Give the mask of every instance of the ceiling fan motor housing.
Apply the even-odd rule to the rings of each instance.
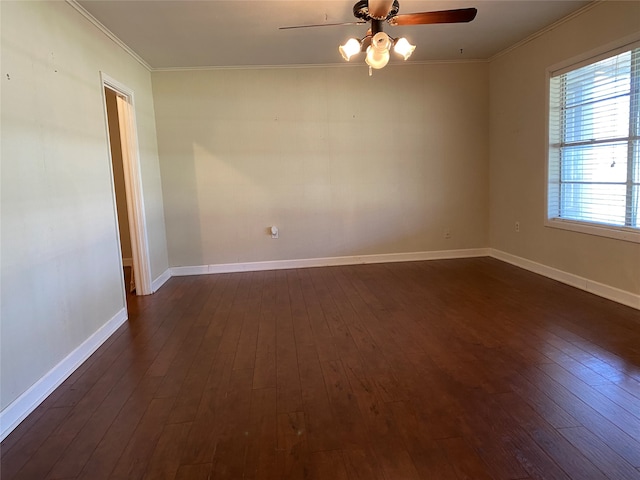
[[[384,21],[398,14],[399,10],[399,4],[398,0],[394,0],[394,1],[388,13],[385,17],[377,18],[372,17],[369,12],[368,0],[360,0],[356,2],[353,8],[353,13],[355,17],[361,19],[365,21],[376,20]]]

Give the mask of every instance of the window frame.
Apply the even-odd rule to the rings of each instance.
[[[617,41],[589,51],[548,67],[546,71],[545,152],[545,167],[544,226],[586,234],[600,236],[636,243],[640,243],[640,229],[629,227],[608,225],[579,220],[550,217],[549,207],[550,183],[550,164],[552,148],[550,125],[551,107],[550,103],[551,83],[552,78],[616,55],[631,49],[640,48],[640,32]]]

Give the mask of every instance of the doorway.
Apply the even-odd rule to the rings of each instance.
[[[133,92],[103,73],[102,78],[110,156],[111,160],[113,188],[118,228],[121,257],[121,266],[123,270],[123,285],[125,297],[135,292],[136,296],[152,294],[150,266],[149,261],[145,219],[143,205],[137,141],[134,115]]]
[[[104,87],[108,127],[113,179],[119,235],[122,264],[124,268],[123,272],[126,292],[130,294],[135,292],[135,271],[133,267],[133,262],[131,244],[131,235],[128,216],[122,148],[119,124],[117,100],[118,93],[108,87]]]

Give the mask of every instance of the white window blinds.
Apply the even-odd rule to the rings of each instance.
[[[551,76],[550,85],[548,218],[583,222],[627,229],[640,229],[639,209],[640,187],[640,48],[634,48],[596,62]]]

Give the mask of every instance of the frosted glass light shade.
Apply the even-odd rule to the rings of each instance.
[[[375,69],[380,69],[386,66],[389,60],[389,51],[385,49],[381,50],[369,46],[367,49],[367,53],[365,61],[369,66]]]
[[[394,47],[394,51],[401,56],[406,60],[410,57],[414,50],[415,50],[416,46],[412,45],[404,37],[399,39],[395,43]]]
[[[345,44],[339,47],[339,51],[345,60],[349,61],[351,57],[359,53],[361,48],[358,40],[354,38],[350,38]]]
[[[371,46],[377,50],[384,50],[388,51],[391,46],[391,39],[386,33],[382,32],[377,32],[372,38],[371,42]]]
[[[365,61],[369,66],[375,69],[380,69],[387,65],[389,58],[389,49],[391,46],[391,39],[385,32],[378,32],[371,38],[371,44],[367,49],[367,53]]]

